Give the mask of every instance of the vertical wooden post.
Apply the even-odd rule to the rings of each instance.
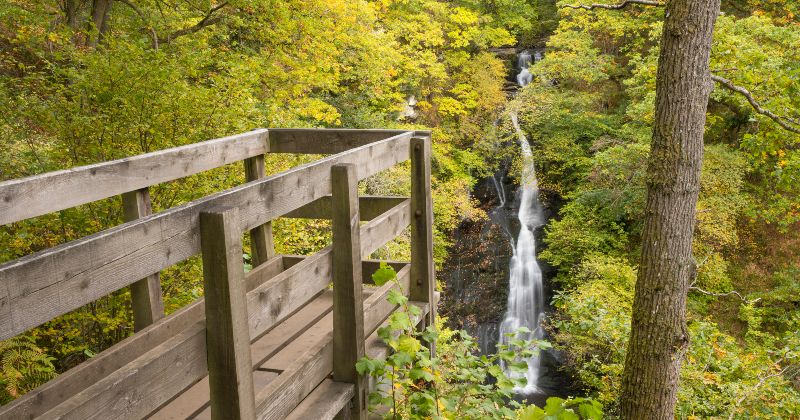
[[[274,257],[275,254],[271,221],[250,230],[252,266],[255,267]],[[246,181],[252,181],[265,177],[265,166],[264,155],[259,155],[244,160],[244,165]]]
[[[242,255],[241,233],[238,226],[238,208],[223,208],[200,213],[200,223],[205,299],[207,356],[212,419],[255,419],[255,409],[253,380]]]
[[[356,386],[349,413],[351,419],[367,419],[367,377],[359,376],[354,365],[365,353],[364,320],[362,286],[362,275],[359,216],[356,167],[352,164],[333,165],[331,176],[332,190],[333,271],[333,380],[352,383]],[[341,414],[348,414],[346,408]]]
[[[134,331],[139,331],[156,321],[164,317],[164,308],[160,283],[160,277],[157,272],[136,282],[131,285],[131,302],[133,313]],[[124,222],[132,221],[152,214],[151,200],[148,187],[122,194],[123,212]]]
[[[411,140],[410,152],[411,162],[411,267],[410,300],[430,303],[430,310],[426,320],[426,325],[434,325],[436,312],[434,294],[435,283],[432,238],[433,217],[431,193],[431,148],[430,137],[416,137]]]

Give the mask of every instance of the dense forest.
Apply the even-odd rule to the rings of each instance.
[[[438,269],[449,265],[459,228],[487,219],[487,207],[474,191],[500,170],[521,184],[525,162],[515,138],[522,132],[531,144],[542,204],[554,214],[543,227],[540,260],[552,268],[553,308],[544,322],[548,342],[534,343],[559,353],[573,400],[553,402],[551,415],[594,418],[598,406],[610,418],[621,415],[621,393],[646,219],[647,169],[656,112],[656,85],[666,10],[659,2],[635,1],[618,7],[571,0],[228,0],[10,0],[0,3],[0,181],[164,149],[264,127],[328,127],[432,129],[433,137],[434,254]],[[767,0],[726,0],[716,20],[710,52],[710,97],[705,118],[703,162],[690,251],[694,258],[686,308],[688,343],[681,367],[675,418],[795,418],[800,410],[800,55],[800,3]],[[129,291],[125,289],[0,344],[0,402],[7,403],[134,333]],[[440,326],[442,369],[442,396],[471,394],[470,410],[413,396],[417,379],[405,381],[409,401],[422,407],[398,413],[413,418],[449,409],[453,418],[511,417],[542,418],[541,411],[500,409],[512,394],[496,363],[514,363],[508,349],[488,359],[477,354],[477,343],[459,328],[464,320],[446,319]],[[0,227],[0,264],[123,223],[119,197]],[[231,165],[152,188],[153,211],[160,211],[245,182],[241,165]],[[331,239],[327,220],[278,219],[272,224],[278,253],[305,254],[327,247]],[[202,264],[198,256],[160,273],[167,314],[203,296]],[[361,193],[408,196],[407,165],[359,184]],[[543,49],[543,57],[529,64],[532,82],[521,88],[512,82],[518,50]],[[272,174],[312,160],[314,156],[267,155],[266,170]],[[376,253],[377,259],[408,260],[408,234]],[[449,296],[442,270],[443,313],[464,314]],[[508,284],[475,284],[503,300]],[[365,366],[373,374],[384,366]],[[498,383],[484,385],[490,375]]]

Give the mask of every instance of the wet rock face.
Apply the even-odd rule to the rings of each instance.
[[[508,285],[508,269],[512,251],[508,234],[510,227],[497,223],[507,218],[501,217],[494,217],[500,203],[491,180],[487,178],[476,187],[474,194],[490,217],[479,221],[464,221],[454,233],[453,244],[443,268],[438,274],[440,281],[445,285],[440,306],[440,313],[448,319],[449,327],[467,330],[470,334],[479,338],[483,352],[492,352],[497,336],[497,326],[502,320],[507,303]],[[506,190],[513,195],[514,187],[508,185]]]

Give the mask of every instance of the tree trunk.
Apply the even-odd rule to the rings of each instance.
[[[102,41],[103,37],[108,29],[108,16],[109,16],[113,0],[93,0],[92,5],[92,22],[93,28],[90,28],[89,46],[94,47],[98,45]],[[95,36],[91,35],[93,29]]]
[[[689,342],[686,326],[686,300],[690,278],[694,273],[692,243],[703,153],[703,139],[706,109],[712,84],[709,71],[709,60],[713,29],[720,7],[720,0],[673,0],[667,2],[656,84],[656,103],[655,118],[647,176],[648,189],[640,266],[638,272],[632,318],[632,326],[622,383],[621,407],[622,417],[628,419],[673,419],[681,362]]]

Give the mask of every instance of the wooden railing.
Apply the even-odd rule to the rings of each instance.
[[[122,194],[125,224],[0,265],[0,339],[9,338],[130,285],[136,334],[1,409],[0,416],[10,418],[96,418],[189,417],[210,411],[213,418],[279,418],[310,415],[330,417],[344,408],[357,418],[366,418],[366,381],[355,373],[355,361],[365,354],[385,352],[373,333],[395,308],[385,300],[393,285],[361,291],[378,262],[363,260],[411,225],[411,263],[395,263],[403,289],[427,316],[420,321],[431,324],[435,309],[432,251],[432,211],[430,191],[430,137],[428,132],[385,130],[259,129],[247,133],[128,158],[0,183],[0,224],[7,224]],[[248,183],[151,215],[149,187],[235,162],[243,160]],[[275,255],[270,222],[278,217],[331,218],[334,244],[310,256]],[[205,297],[164,318],[158,272],[198,254],[202,254]],[[411,158],[411,197],[357,197],[357,182]],[[277,368],[264,368],[283,350],[328,315],[332,311],[332,327],[293,360]],[[275,175],[264,176],[264,153],[307,153],[332,155]],[[255,269],[243,272],[241,234],[250,231]],[[266,384],[257,379],[264,372],[280,373]]]

